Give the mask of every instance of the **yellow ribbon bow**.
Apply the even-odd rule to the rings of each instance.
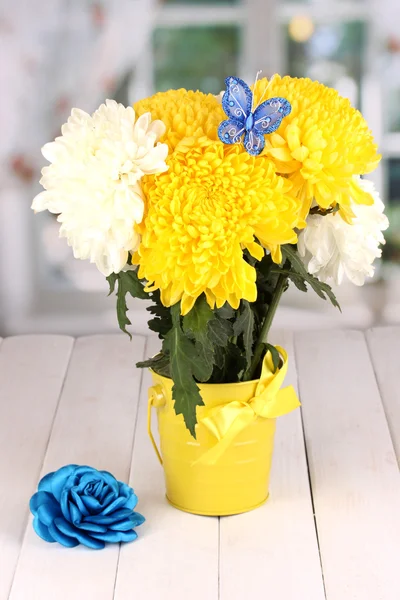
[[[199,422],[209,430],[218,441],[214,446],[203,454],[194,464],[215,464],[233,441],[236,436],[251,423],[259,417],[272,419],[288,413],[301,405],[292,385],[280,390],[286,375],[288,366],[288,357],[286,352],[283,348],[276,346],[283,360],[283,365],[274,372],[274,367],[270,351],[267,352],[264,358],[260,379],[256,389],[255,396],[246,402],[235,401],[211,408]]]

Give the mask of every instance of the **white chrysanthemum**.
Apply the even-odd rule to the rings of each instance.
[[[307,226],[298,236],[298,251],[308,271],[320,280],[329,284],[334,282],[340,284],[345,276],[356,285],[363,285],[367,276],[371,277],[374,272],[373,262],[376,258],[381,256],[380,244],[385,243],[382,231],[388,228],[388,220],[384,213],[384,205],[374,187],[372,182],[361,178],[358,183],[362,190],[372,195],[374,199],[374,204],[370,206],[353,203],[351,208],[356,216],[352,224],[346,223],[338,213],[325,216],[317,215],[310,215],[307,219]]]
[[[113,272],[117,273],[126,265],[129,251],[135,250],[139,244],[139,236],[134,229],[134,224],[142,222],[144,207],[140,179],[145,175],[163,172],[168,168],[165,162],[168,152],[168,145],[157,142],[166,129],[161,120],[151,121],[150,113],[142,114],[135,123],[135,113],[132,107],[127,108],[110,99],[91,115],[74,108],[68,121],[62,128],[62,136],[43,147],[42,153],[52,164],[42,169],[41,183],[46,190],[34,198],[32,208],[36,211],[48,210],[59,215],[57,220],[61,223],[60,236],[67,238],[76,258],[87,259],[96,264],[99,270],[106,276]]]

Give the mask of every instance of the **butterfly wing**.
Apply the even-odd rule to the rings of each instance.
[[[224,121],[219,125],[218,132],[219,139],[226,144],[233,144],[239,142],[244,134],[245,128],[244,124],[241,122],[233,119],[229,119]]]
[[[252,93],[248,85],[244,81],[239,78],[231,76],[225,79],[226,89],[222,99],[222,105],[225,112],[229,119],[245,123],[246,119],[251,112],[252,104]]]
[[[249,131],[247,131],[245,137],[244,142],[244,146],[246,150],[250,155],[255,156],[260,154],[264,148],[265,144],[264,134],[257,131],[254,128]]]
[[[283,118],[291,113],[291,105],[289,101],[284,98],[279,97],[275,97],[264,102],[259,106],[256,109],[254,113],[254,130],[258,133],[264,135],[272,133],[277,130],[281,123]]]

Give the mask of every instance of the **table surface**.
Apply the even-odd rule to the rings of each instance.
[[[380,328],[366,332],[334,331],[293,334],[284,332],[274,339],[289,350],[290,366],[287,381],[297,386],[303,408],[279,419],[270,489],[271,497],[263,507],[247,514],[219,519],[189,515],[170,507],[164,499],[163,475],[146,434],[146,403],[149,374],[133,367],[135,362],[157,351],[158,339],[136,336],[131,343],[124,335],[94,336],[75,339],[64,336],[37,335],[5,338],[0,345],[0,600],[131,600],[248,600],[398,600],[400,596],[399,558],[400,554],[400,483],[398,465],[400,458],[400,328]],[[80,546],[72,550],[44,542],[34,534],[27,505],[41,475],[70,463],[86,464],[111,471],[118,479],[129,482],[139,496],[138,510],[147,517],[136,542],[95,552]]]

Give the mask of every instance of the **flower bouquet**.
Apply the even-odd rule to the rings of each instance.
[[[293,284],[305,293],[308,288],[339,307],[330,285],[346,277],[359,286],[373,273],[373,260],[382,253],[378,246],[384,241],[381,231],[388,226],[382,203],[371,182],[359,177],[374,170],[380,159],[370,131],[362,115],[334,90],[312,80],[275,76],[270,80],[257,78],[252,88],[237,77],[227,77],[225,92],[219,96],[181,89],[158,93],[127,108],[108,99],[92,116],[74,108],[59,138],[43,147],[43,156],[52,163],[43,169],[41,182],[45,190],[33,200],[34,211],[48,210],[58,215],[61,236],[66,237],[75,257],[92,261],[108,280],[111,292],[117,293],[117,317],[121,330],[128,332],[127,296],[150,300],[148,327],[162,339],[161,352],[136,366],[150,368],[155,382],[149,393],[149,424],[153,405],[158,411],[161,453],[149,429],[156,451],[165,468],[168,500],[178,508],[202,514],[231,514],[256,507],[267,498],[275,419],[299,405],[292,387],[281,389],[287,367],[287,352],[269,341],[269,330],[283,293]]]

